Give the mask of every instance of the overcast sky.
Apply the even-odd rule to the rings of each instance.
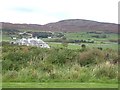
[[[21,23],[26,23],[31,24],[29,23],[38,24],[44,24],[52,22],[55,22],[60,20],[69,19],[82,19],[93,20],[97,21],[104,22],[118,23],[118,1],[120,0],[1,0],[0,3],[0,22],[4,22]]]

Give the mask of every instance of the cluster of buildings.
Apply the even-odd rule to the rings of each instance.
[[[23,45],[30,46],[34,46],[44,48],[50,48],[49,45],[42,40],[37,38],[24,38],[14,41],[12,41],[11,44]]]
[[[31,33],[24,32],[20,32],[19,35],[22,39],[17,39],[16,37],[12,37],[13,41],[9,43],[13,44],[22,45],[30,46],[34,46],[44,48],[50,48],[49,45],[42,40],[37,38],[36,36],[35,39]]]

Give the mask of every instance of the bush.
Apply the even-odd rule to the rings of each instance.
[[[64,49],[54,49],[56,50],[51,50],[51,52],[46,59],[46,61],[53,64],[62,65],[67,63],[68,62],[72,62],[74,60],[75,62],[75,58],[76,54],[75,52],[72,52],[72,50]]]
[[[104,62],[104,54],[101,50],[95,49],[93,50],[85,51],[80,53],[78,63],[82,66],[90,65],[93,64],[91,65],[97,64],[101,62]]]
[[[17,52],[13,52],[9,53],[3,57],[3,68],[9,70],[13,70],[11,69],[17,70],[22,69],[20,68],[26,66],[27,61],[31,60],[30,59],[29,55],[30,57],[29,53]],[[6,66],[7,66],[7,67],[6,68]]]

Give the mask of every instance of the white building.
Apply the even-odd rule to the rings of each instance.
[[[48,37],[50,39],[53,37]]]
[[[34,46],[40,47],[43,48],[50,48],[49,45],[40,39],[35,38],[31,38],[25,39],[27,38],[23,38],[18,40],[14,43],[20,45]]]

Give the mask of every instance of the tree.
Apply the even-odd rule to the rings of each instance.
[[[81,45],[82,48],[86,48],[86,45],[84,44]]]
[[[85,51],[86,49],[86,45],[84,44],[81,45],[82,51]]]

